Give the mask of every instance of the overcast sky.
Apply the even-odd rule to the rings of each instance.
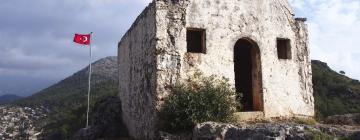
[[[93,44],[94,50],[94,60],[107,56],[115,56],[117,51],[117,43],[130,26],[136,17],[145,7],[152,0],[30,0],[0,0],[0,95],[9,93],[23,95],[28,95],[60,80],[70,75],[84,67],[88,64],[88,49],[84,47],[75,45],[72,41],[73,34],[94,32]],[[312,59],[318,59],[326,62],[337,71],[344,70],[349,76],[360,80],[360,45],[360,13],[360,1],[356,0],[289,0],[292,6],[294,6],[296,15],[302,17],[307,17],[310,33],[310,41],[311,55]]]

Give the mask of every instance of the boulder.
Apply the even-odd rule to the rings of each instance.
[[[185,133],[187,132],[178,134],[173,134],[161,131],[159,132],[160,136],[160,140],[191,140],[192,137],[191,133]]]

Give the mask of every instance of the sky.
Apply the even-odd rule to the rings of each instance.
[[[337,71],[345,71],[347,76],[360,80],[360,9],[360,0],[289,0],[290,4],[294,7],[296,15],[309,18],[307,22],[310,34],[309,35],[310,41],[311,58],[325,62],[332,68]]]
[[[74,33],[86,33],[93,32],[93,50],[94,60],[108,56],[117,56],[117,43],[130,26],[135,19],[151,0],[88,0],[84,1],[78,0],[0,0],[0,96],[4,94],[15,94],[26,96],[36,92],[69,76],[88,65],[89,48],[77,45],[72,42]],[[338,71],[342,70],[346,72],[346,75],[353,78],[360,79],[360,48],[359,50],[360,39],[358,33],[360,33],[360,1],[356,0],[289,0],[290,4],[294,7],[296,16],[299,17],[307,17],[310,35],[310,42],[311,58],[320,60],[328,63],[330,67]]]

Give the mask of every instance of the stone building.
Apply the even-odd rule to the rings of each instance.
[[[314,101],[313,97],[311,65],[309,58],[308,39],[307,27],[303,18],[294,18],[294,14],[287,0],[153,0],[138,17],[131,27],[118,44],[119,82],[119,92],[122,103],[123,117],[131,136],[137,139],[155,139],[158,135],[158,112],[161,106],[161,101],[171,93],[171,86],[186,79],[191,78],[195,72],[200,72],[207,76],[214,75],[229,78],[231,85],[244,94],[243,104],[244,108],[243,112],[255,112],[262,117],[266,118],[279,117],[295,117],[299,116],[310,117],[314,116]]]

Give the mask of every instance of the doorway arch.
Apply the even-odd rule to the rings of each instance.
[[[250,39],[246,38],[242,38],[237,41],[234,47],[234,63],[235,81],[236,93],[242,93],[242,97],[240,101],[242,106],[240,111],[244,112],[245,111],[263,111],[263,103],[262,86],[262,82],[261,63],[260,50],[256,42]]]

